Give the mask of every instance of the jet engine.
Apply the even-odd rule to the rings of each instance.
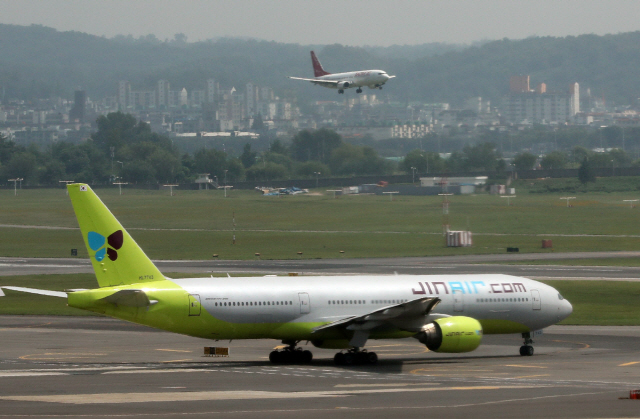
[[[349,88],[352,84],[352,82],[346,81],[342,81],[337,83],[338,89],[344,89]]]
[[[469,352],[474,350],[480,345],[483,333],[481,324],[476,320],[472,318],[463,316],[454,316],[434,320],[434,321],[423,326],[422,331],[414,336],[430,350],[434,352],[451,353]]]

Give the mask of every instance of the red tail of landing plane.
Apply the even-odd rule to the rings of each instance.
[[[315,77],[319,77],[331,74],[331,73],[325,71],[322,66],[315,54],[314,51],[311,51],[311,57],[314,71],[314,75]]]

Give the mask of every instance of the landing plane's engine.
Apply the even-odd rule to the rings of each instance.
[[[434,352],[452,353],[469,352],[474,350],[480,345],[483,333],[481,324],[476,320],[472,318],[463,316],[453,316],[434,320],[433,322],[425,325],[419,333],[414,336],[430,350]]]
[[[339,89],[344,89],[349,88],[352,84],[351,82],[347,81],[340,81],[342,82],[338,82],[337,85]]]

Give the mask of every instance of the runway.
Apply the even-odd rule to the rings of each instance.
[[[211,273],[234,274],[279,274],[296,273],[301,275],[364,274],[461,274],[499,273],[532,278],[599,279],[638,280],[640,276],[640,267],[595,267],[540,265],[508,265],[503,263],[511,261],[605,258],[618,257],[640,257],[640,252],[578,252],[568,253],[501,254],[429,257],[394,258],[267,260],[159,260],[153,261],[163,273],[200,273],[204,276]],[[0,275],[55,274],[93,273],[92,268],[88,259],[69,258],[58,259],[32,258],[12,258],[2,257],[0,261]]]
[[[517,356],[520,336],[486,336],[483,345],[471,354],[431,354],[418,342],[412,339],[396,341],[370,341],[367,346],[378,353],[381,362],[376,366],[337,367],[331,362],[335,351],[311,348],[315,358],[311,365],[271,365],[266,358],[276,341],[252,341],[214,342],[167,333],[105,318],[80,318],[0,316],[0,417],[151,417],[158,418],[220,416],[250,418],[294,417],[317,418],[413,417],[427,416],[490,418],[510,417],[582,418],[589,417],[638,417],[640,400],[618,399],[628,397],[630,389],[640,388],[640,327],[587,327],[553,326],[535,341],[536,356],[526,357]],[[229,358],[202,357],[203,346],[215,345],[230,347]]]

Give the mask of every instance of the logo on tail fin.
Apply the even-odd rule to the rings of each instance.
[[[123,246],[123,234],[122,230],[118,230],[106,238],[102,235],[96,232],[92,231],[89,232],[87,237],[89,246],[92,250],[96,252],[95,257],[97,261],[102,261],[107,255],[111,261],[115,261],[118,256],[117,251]]]

